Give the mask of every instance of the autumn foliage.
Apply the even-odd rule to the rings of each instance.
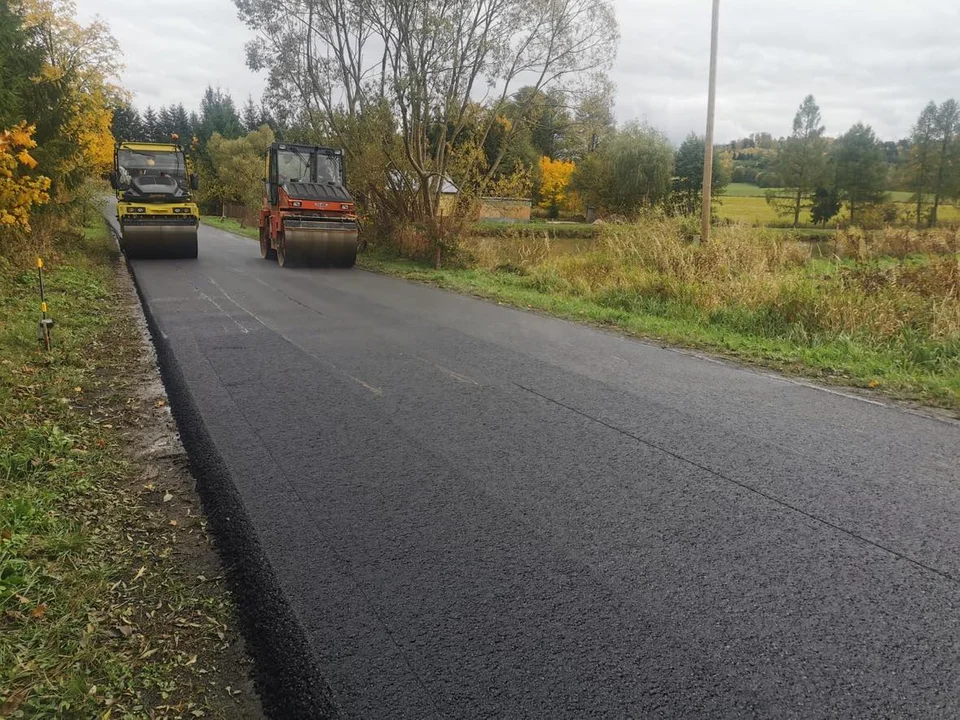
[[[106,25],[99,19],[85,26],[75,19],[76,7],[70,0],[26,0],[7,6],[0,14],[3,23],[0,52],[0,76],[5,86],[0,93],[0,233],[4,241],[30,230],[30,217],[40,206],[50,205],[49,215],[61,218],[48,226],[67,223],[64,213],[87,197],[90,180],[107,172],[112,164],[114,140],[111,130],[112,109],[125,94],[113,81],[119,72],[116,45]]]
[[[577,199],[571,187],[571,183],[576,166],[574,162],[565,160],[555,160],[545,156],[540,159],[540,170],[541,178],[539,194],[541,207],[549,211],[552,217],[556,217],[561,210],[575,210]]]
[[[30,208],[46,203],[49,199],[50,179],[42,175],[32,176],[25,173],[36,168],[37,163],[29,151],[37,146],[32,136],[35,128],[23,122],[8,130],[0,131],[0,226],[14,226],[29,230]]]

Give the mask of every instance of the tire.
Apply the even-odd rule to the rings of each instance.
[[[294,263],[289,260],[287,256],[285,247],[284,236],[281,234],[278,239],[277,245],[277,249],[275,250],[275,254],[279,267],[286,268],[294,267]]]
[[[259,237],[260,251],[262,259],[270,261],[277,260],[277,251],[270,244],[268,233],[266,227],[261,227]]]

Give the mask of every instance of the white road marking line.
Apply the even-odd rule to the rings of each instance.
[[[468,376],[451,370],[432,361],[416,355],[411,356],[418,361],[431,366],[457,381],[466,384],[471,384],[475,386],[480,386],[479,382]]]
[[[275,329],[270,327],[266,322],[239,303],[223,290],[223,289],[213,278],[208,276],[209,281],[216,286],[225,298],[256,320],[265,327],[272,330],[289,342],[315,359],[329,366],[335,371],[340,373],[363,387],[377,397],[383,396],[383,390],[364,381],[342,370],[333,363],[326,359],[320,357],[314,353],[307,350],[301,345],[282,333]]]
[[[343,374],[349,378],[362,386],[368,390],[373,394],[378,397],[383,395],[383,391],[381,389],[371,385],[367,383],[361,379],[344,372]],[[332,367],[336,368],[336,366],[330,363]]]
[[[434,364],[439,370],[454,379],[462,383],[471,384],[478,387],[481,384],[471,378],[448,369],[436,364]]]
[[[829,388],[810,383],[797,380],[775,378],[781,380],[787,384],[809,388],[830,394],[890,409],[894,409],[894,406],[888,404],[883,402],[859,396],[855,394]]]

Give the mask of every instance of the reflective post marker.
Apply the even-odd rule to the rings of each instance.
[[[47,304],[45,300],[45,294],[43,278],[43,268],[44,266],[42,258],[38,257],[37,264],[41,305],[41,318],[38,329],[38,341],[42,341],[47,352],[51,350],[51,343],[50,328],[53,324],[53,320],[47,317]]]

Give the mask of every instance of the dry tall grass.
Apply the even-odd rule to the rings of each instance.
[[[695,317],[746,333],[813,343],[848,337],[903,350],[915,362],[951,363],[960,369],[960,232],[947,230],[922,232],[894,229],[867,233],[854,229],[837,233],[834,262],[813,261],[810,246],[769,230],[740,226],[720,227],[708,245],[688,243],[679,224],[671,219],[655,219],[636,225],[606,227],[598,240],[572,246],[542,239],[512,241],[473,239],[467,246],[477,268],[514,272],[538,290],[587,298],[601,305],[626,311]]]

